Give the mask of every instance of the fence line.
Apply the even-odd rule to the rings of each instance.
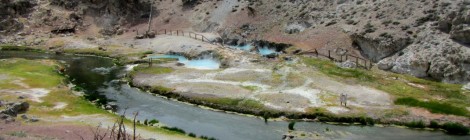
[[[190,37],[191,38],[198,40],[200,40],[204,42],[211,43],[212,45],[212,43],[208,38],[203,35],[188,31],[176,30],[171,30],[163,29],[158,31],[157,30],[156,35],[171,35],[182,36],[186,36],[186,35]]]
[[[369,60],[364,59],[357,56],[352,55],[348,54],[344,55],[337,55],[330,50],[329,49],[327,53],[325,53],[320,52],[316,49],[313,51],[302,52],[298,54],[305,55],[314,55],[317,57],[321,56],[326,58],[332,61],[339,62],[343,62],[348,61],[355,62],[357,67],[363,68],[368,70],[372,68],[372,62]],[[208,38],[203,35],[188,31],[177,30],[173,30],[161,29],[163,30],[156,31],[156,35],[166,35],[187,36],[191,38],[212,44],[218,45],[221,46],[219,44],[211,42]]]
[[[314,55],[317,57],[324,57],[332,61],[339,62],[341,63],[344,62],[348,61],[355,62],[356,66],[362,68],[366,69],[368,70],[372,68],[372,62],[369,60],[361,58],[360,57],[348,54],[342,55],[337,55],[336,53],[332,53],[331,49],[330,51],[329,49],[328,52],[321,52],[316,49],[313,51],[302,52],[299,54],[304,55]]]

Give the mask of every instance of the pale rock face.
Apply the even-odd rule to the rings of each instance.
[[[451,83],[465,83],[470,81],[470,48],[468,47],[462,46],[455,42],[450,40],[444,33],[436,33],[440,35],[432,36],[425,36],[424,38],[420,38],[420,41],[407,47],[400,52],[391,57],[385,58],[378,63],[378,68],[385,70],[389,70],[393,72],[412,75],[418,77],[429,77]],[[430,32],[425,32],[422,34],[427,34]]]
[[[352,34],[352,39],[355,43],[360,49],[363,55],[365,55],[365,56],[373,61],[377,62],[384,58],[394,54],[407,46],[411,43],[411,39],[406,37],[402,38],[394,38],[374,37],[370,37],[366,35],[364,35]]]

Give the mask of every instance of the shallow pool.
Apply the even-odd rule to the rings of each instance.
[[[204,56],[200,58],[191,60],[183,56],[179,55],[157,55],[153,56],[150,56],[150,58],[157,59],[170,58],[174,59],[178,59],[178,62],[181,63],[185,64],[185,67],[189,68],[200,69],[219,69],[220,67],[220,62],[211,56]]]

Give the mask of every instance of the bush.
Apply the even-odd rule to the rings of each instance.
[[[458,135],[467,135],[469,132],[469,128],[466,127],[459,123],[445,123],[444,125],[443,123],[442,129],[447,130],[445,131],[449,134]]]
[[[430,121],[429,129],[430,128],[432,128],[436,129],[440,127],[440,125],[435,121]]]
[[[288,125],[289,130],[294,130],[294,128],[295,122],[290,122]]]
[[[421,121],[413,121],[405,124],[405,126],[409,127],[410,128],[425,128],[425,126],[424,122],[420,120]]]
[[[187,134],[189,135],[187,136],[196,138],[197,137],[196,134],[192,133]]]
[[[182,134],[186,134],[187,133],[183,130],[179,128],[175,127],[170,127],[165,126],[161,127],[161,128],[171,131],[177,132]]]
[[[147,125],[153,125],[159,123],[159,121],[155,119],[153,119],[147,123],[149,124]]]

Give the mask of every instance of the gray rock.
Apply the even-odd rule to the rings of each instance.
[[[450,38],[451,38],[460,42],[468,44],[469,42],[470,44],[470,25],[468,24],[462,24],[460,25],[454,26],[450,32]]]
[[[470,90],[470,83],[468,83],[462,87],[464,88],[462,89],[469,90]]]
[[[284,30],[284,32],[291,34],[299,33],[304,31],[306,29],[312,26],[313,25],[305,21],[298,21],[296,22],[291,22],[287,24]]]
[[[16,114],[24,113],[28,110],[29,106],[29,103],[25,102],[18,102],[20,103],[15,103],[13,104],[8,106],[7,109],[4,110],[0,112],[1,113],[9,115],[15,117],[18,115]]]
[[[347,61],[340,63],[340,67],[345,68],[357,68],[357,66],[355,62],[351,61],[347,60],[349,61]]]
[[[26,97],[22,95],[17,98],[19,99],[25,99]]]
[[[25,120],[29,119],[27,118],[29,117],[25,114],[21,115],[21,118]]]
[[[40,119],[34,117],[28,120],[31,122],[38,122],[39,120]]]

